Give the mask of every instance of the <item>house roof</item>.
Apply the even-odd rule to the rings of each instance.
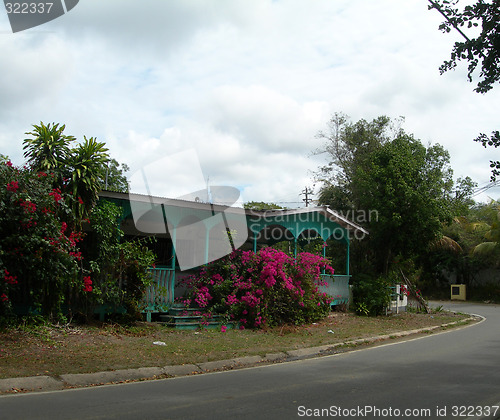
[[[315,213],[323,215],[327,219],[350,231],[356,231],[368,235],[369,233],[366,229],[351,221],[326,206],[316,206],[314,207],[308,207],[293,209],[260,210],[246,210],[247,215],[260,218],[263,217],[267,217],[278,218],[299,216],[306,214],[310,214]]]
[[[101,191],[98,197],[146,203],[157,205],[163,204],[175,207],[205,210],[209,209],[213,211],[230,213],[235,212],[240,213],[243,209],[246,215],[255,218],[271,218],[275,219],[293,217],[310,214],[321,214],[327,219],[350,231],[362,233],[368,236],[369,232],[367,230],[326,206],[307,207],[294,209],[280,209],[264,210],[244,209],[237,207],[220,203],[208,203],[200,201],[194,201],[161,197],[134,193],[125,193],[110,191]]]

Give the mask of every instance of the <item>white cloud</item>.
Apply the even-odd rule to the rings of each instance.
[[[473,86],[466,81],[464,68],[440,77],[438,67],[448,56],[457,34],[442,35],[437,28],[442,18],[420,0],[341,1],[319,0],[315,1],[227,0],[208,2],[201,0],[143,1],[129,0],[85,0],[66,15],[38,28],[10,35],[6,18],[0,16],[0,37],[2,76],[0,83],[0,152],[21,161],[23,133],[38,121],[66,123],[67,132],[81,138],[85,134],[106,141],[114,157],[136,169],[158,158],[193,146],[197,150],[204,175],[213,185],[225,183],[242,187],[245,200],[301,202],[300,192],[312,183],[310,173],[320,164],[322,157],[307,157],[319,144],[314,134],[325,128],[330,115],[337,110],[349,114],[353,121],[385,115],[406,118],[405,128],[424,142],[440,142],[451,152],[453,168],[458,176],[470,175],[481,184],[489,180],[489,160],[494,158],[496,150],[484,149],[472,140],[477,134],[498,129],[496,106],[500,89],[481,96],[472,92]]]

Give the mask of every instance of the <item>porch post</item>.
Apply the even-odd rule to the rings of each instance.
[[[175,266],[176,250],[176,228],[174,225],[171,239],[172,241],[172,264],[171,268],[174,270],[175,270]]]
[[[349,275],[350,257],[350,243],[348,237],[346,240],[347,246],[347,250],[346,267],[346,273],[348,277]]]
[[[327,244],[326,241],[324,241],[323,246],[322,252],[323,258],[326,258],[326,248]],[[323,274],[327,273],[325,272],[325,268],[322,269],[322,274]]]
[[[208,264],[209,250],[209,236],[210,232],[208,228],[206,226],[206,230],[205,247],[205,264]]]
[[[175,250],[176,242],[176,228],[173,224],[172,227],[173,231],[171,235],[172,247],[172,263],[171,268],[175,270],[175,258],[176,254]],[[169,232],[167,219],[166,216],[165,207],[163,203],[162,202],[161,206],[164,224],[165,228],[165,232],[167,233]]]

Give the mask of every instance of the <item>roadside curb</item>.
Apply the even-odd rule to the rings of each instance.
[[[484,316],[472,315],[462,320],[430,327],[387,334],[321,346],[291,350],[284,352],[267,354],[263,357],[259,356],[249,356],[217,361],[213,361],[196,364],[190,364],[159,367],[151,367],[79,374],[65,374],[58,377],[44,376],[38,376],[19,378],[0,379],[0,394],[6,394],[60,390],[74,388],[156,379],[162,379],[236,369],[304,359],[338,353],[360,345],[370,344],[414,335],[454,326],[472,321],[484,320]]]

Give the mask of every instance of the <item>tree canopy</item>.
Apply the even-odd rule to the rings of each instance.
[[[243,207],[246,209],[253,210],[268,210],[276,209],[280,209],[284,208],[274,203],[272,203],[251,201],[249,202],[244,203]]]
[[[440,12],[446,20],[440,24],[439,29],[447,34],[454,29],[463,37],[463,41],[455,43],[452,50],[450,60],[444,61],[440,68],[441,74],[457,67],[459,61],[468,61],[468,78],[471,83],[475,77],[479,80],[474,90],[479,93],[485,93],[493,89],[494,85],[500,81],[500,0],[493,0],[489,2],[483,0],[479,0],[472,4],[467,5],[461,10],[455,6],[459,4],[459,0],[429,0],[429,10],[435,9]],[[475,140],[485,147],[492,146],[496,148],[500,145],[500,131],[493,131],[490,136],[482,132]],[[489,161],[492,172],[491,180],[495,182],[500,173],[500,161]]]
[[[360,193],[359,200],[361,208],[378,210],[378,220],[369,224],[371,242],[378,255],[379,263],[383,263],[383,269],[387,272],[391,258],[399,254],[406,258],[420,255],[425,252],[431,242],[441,235],[442,222],[451,220],[449,197],[453,183],[449,166],[449,153],[438,144],[427,148],[411,136],[406,134],[401,134],[393,140],[386,143],[371,155],[365,166],[359,168],[356,177]]]
[[[489,2],[480,0],[471,5],[465,5],[462,11],[456,7],[460,0],[429,0],[429,9],[436,9],[445,17],[445,21],[438,28],[447,34],[454,29],[458,31],[465,40],[455,43],[452,50],[450,60],[444,62],[440,68],[441,74],[457,67],[457,61],[466,60],[468,63],[468,78],[472,83],[474,72],[479,68],[478,82],[475,91],[485,93],[493,88],[494,84],[500,81],[500,0],[493,0]],[[477,32],[476,36],[467,35],[464,31]]]
[[[418,256],[441,234],[442,222],[451,220],[451,202],[453,183],[448,152],[440,145],[425,146],[411,135],[403,131],[400,120],[393,121],[386,117],[379,117],[370,122],[363,120],[353,123],[344,114],[335,114],[330,121],[330,132],[318,134],[325,140],[324,147],[316,152],[327,154],[328,163],[317,171],[317,176],[324,182],[319,197],[320,204],[327,205],[338,211],[355,210],[352,214],[378,214],[377,220],[363,219],[354,221],[366,225],[371,233],[368,239],[370,251],[362,251],[370,254],[377,272],[387,272],[391,259],[399,255],[406,257]]]

